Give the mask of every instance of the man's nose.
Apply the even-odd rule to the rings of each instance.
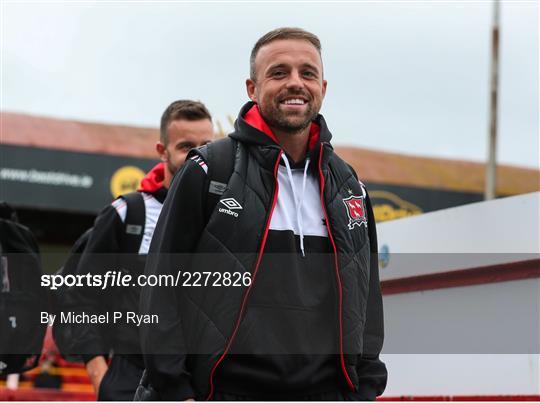
[[[299,71],[293,70],[289,76],[287,83],[287,88],[294,88],[296,89],[305,87],[301,76]]]

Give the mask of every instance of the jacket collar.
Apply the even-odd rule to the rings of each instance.
[[[247,145],[257,146],[264,155],[263,156],[270,154],[268,164],[272,164],[275,160],[275,154],[271,150],[277,151],[281,150],[278,140],[260,113],[258,105],[253,102],[248,102],[243,106],[235,123],[235,132],[229,135],[236,140]],[[310,135],[308,145],[308,155],[312,161],[317,161],[319,154],[321,142],[329,144],[332,136],[327,126],[323,116],[319,114],[312,123],[310,129]],[[293,169],[305,166],[303,161],[293,165]]]
[[[163,163],[158,163],[148,172],[142,180],[139,189],[136,191],[152,194],[158,201],[163,202],[167,193],[167,189],[163,187],[164,175],[164,170],[165,168]]]
[[[261,115],[258,105],[253,102],[248,102],[243,106],[235,123],[235,132],[230,135],[237,140],[245,143],[269,146],[279,146],[279,142]],[[330,142],[332,136],[322,115],[319,114],[312,123],[310,130],[310,135],[308,149],[312,150],[321,142]]]

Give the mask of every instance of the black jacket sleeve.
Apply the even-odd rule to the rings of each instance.
[[[377,235],[376,234],[375,220],[370,199],[366,193],[366,207],[368,215],[368,230],[370,241],[370,278],[368,302],[366,323],[363,338],[363,354],[358,357],[357,370],[359,381],[359,386],[358,391],[354,393],[354,397],[359,400],[375,400],[375,398],[383,393],[387,382],[387,370],[385,364],[378,358],[383,345],[384,333],[383,311],[382,298],[379,280]]]
[[[145,275],[172,275],[176,277],[184,262],[185,255],[193,251],[205,225],[204,208],[206,201],[207,180],[204,170],[192,160],[188,160],[175,177],[163,207],[153,236],[145,269]],[[180,298],[181,286],[176,287],[143,287],[141,294],[141,314],[158,314],[160,323],[141,328],[141,343],[149,382],[158,392],[162,400],[182,400],[195,397],[190,380],[190,375],[186,366],[186,352],[178,306]]]
[[[89,273],[103,275],[107,270],[112,270],[115,266],[117,255],[120,251],[120,242],[123,224],[119,215],[113,206],[109,205],[102,210],[96,218],[92,232],[78,265],[76,274],[85,275]],[[74,351],[82,354],[84,361],[86,362],[98,355],[106,355],[111,347],[106,339],[106,326],[102,325],[88,324],[83,324],[74,325],[75,344]],[[75,310],[79,312],[84,312],[90,315],[94,314],[98,315],[106,311],[105,301],[109,301],[110,290],[99,287],[78,286],[73,295]]]

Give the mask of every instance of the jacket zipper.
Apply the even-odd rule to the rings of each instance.
[[[265,226],[264,233],[262,238],[256,263],[253,271],[251,284],[249,286],[244,295],[240,309],[233,332],[223,352],[212,368],[210,375],[210,391],[206,399],[207,401],[212,399],[214,392],[213,377],[217,368],[226,356],[227,355],[239,329],[250,292],[255,282],[257,274],[262,258],[268,234],[271,219],[276,204],[279,187],[277,175],[280,160],[283,151],[280,150],[274,166],[274,176],[275,186],[272,198],[272,202]]]
[[[339,268],[338,255],[337,248],[332,234],[331,227],[324,199],[324,195],[325,179],[322,171],[323,143],[321,143],[319,156],[318,167],[320,182],[320,194],[321,202],[325,217],[325,220],[328,232],[329,238],[331,242],[334,253],[334,264],[336,273],[336,277],[338,285],[339,315],[339,344],[341,368],[350,389],[354,392],[356,388],[353,384],[347,371],[345,364],[343,349],[343,324],[342,322],[343,318],[342,295],[342,285]]]

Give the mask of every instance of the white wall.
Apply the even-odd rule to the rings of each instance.
[[[385,280],[423,274],[448,271],[485,265],[537,258],[540,256],[540,192],[472,204],[382,223],[377,226],[379,248],[388,247],[390,258],[389,265],[381,270],[381,279]]]
[[[384,396],[423,395],[540,395],[540,278],[528,279],[388,295],[384,297],[385,319],[385,342],[382,355],[389,372],[388,386]],[[390,251],[389,265],[381,270],[381,279],[386,280],[476,267],[491,264],[538,258],[540,250],[540,192],[460,207],[384,223],[378,226],[379,246],[386,245]]]
[[[382,360],[386,363],[389,373],[387,388],[383,396],[420,396],[491,395],[540,395],[539,367],[540,355],[503,355],[499,354],[467,355],[402,355],[391,354],[382,356]]]

